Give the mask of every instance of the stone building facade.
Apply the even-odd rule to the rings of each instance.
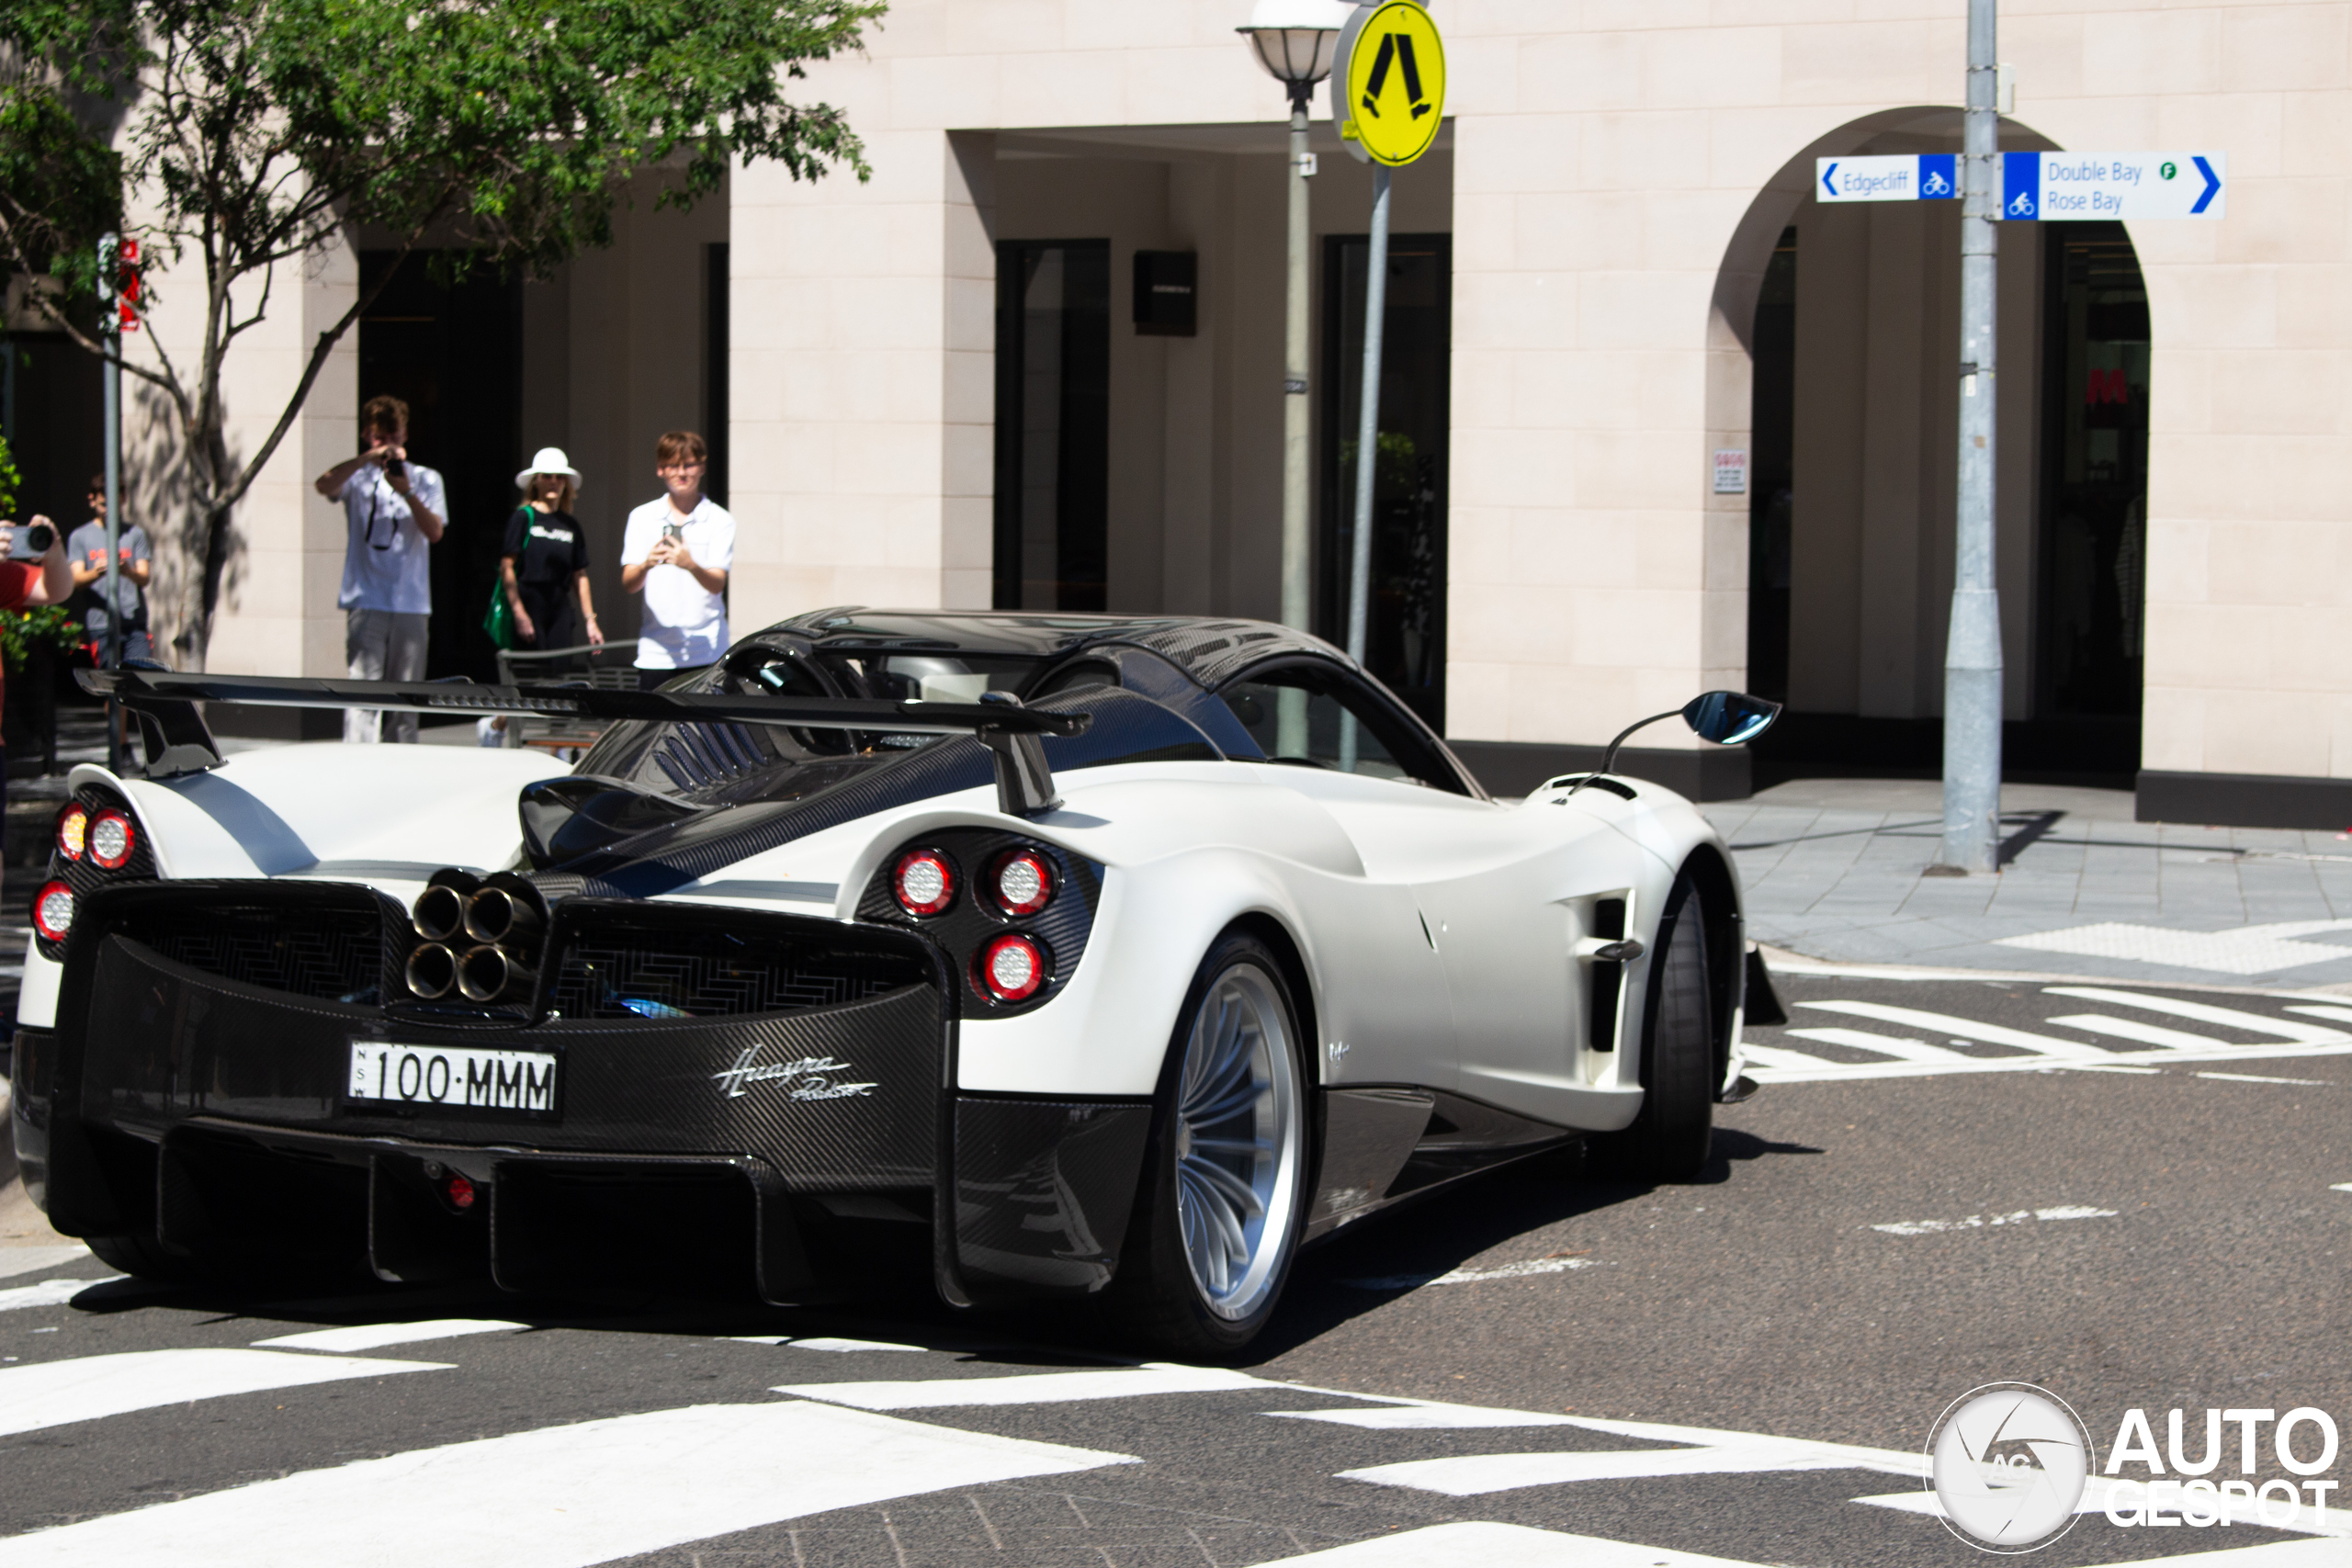
[[[1438,150],[1396,177],[1398,246],[1380,453],[1374,668],[1414,695],[1499,789],[1583,758],[1624,723],[1718,685],[1764,688],[1792,707],[1778,770],[1932,768],[1951,546],[1958,265],[1951,205],[1823,206],[1812,195],[1816,156],[1956,148],[1964,52],[1962,0],[1436,0],[1452,79]],[[842,105],[867,143],[875,177],[799,184],[756,164],[688,218],[635,208],[617,248],[508,294],[513,453],[563,444],[589,475],[583,515],[607,558],[628,503],[651,496],[650,438],[674,423],[723,430],[726,498],[742,525],[731,598],[739,628],[825,604],[1274,615],[1278,599],[1284,100],[1235,37],[1247,0],[898,0],[864,53],[812,71],[805,91]],[[2179,819],[2343,825],[2352,803],[2352,4],[2008,2],[1998,50],[2018,83],[2007,149],[2220,149],[2229,160],[2222,221],[2005,225],[2001,237],[2000,570],[2013,771],[2134,784],[2145,813]],[[240,521],[243,554],[212,645],[216,667],[325,673],[339,659],[339,521],[306,481],[344,452],[384,321],[348,344]],[[1368,176],[1321,123],[1314,186],[1318,630],[1337,626],[1338,490],[1350,468]],[[350,299],[364,255],[324,256],[236,367],[235,407],[272,408],[316,325]],[[1191,268],[1192,334],[1137,328],[1136,254]],[[1744,790],[1747,765],[1655,740],[1642,766],[1712,795]],[[1715,453],[1748,453],[1748,493],[1716,493]]]

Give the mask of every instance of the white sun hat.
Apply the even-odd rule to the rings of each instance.
[[[515,484],[518,489],[527,489],[535,475],[553,475],[564,477],[572,480],[576,489],[585,482],[577,470],[571,466],[566,453],[560,447],[548,446],[538,449],[529,466],[515,476]]]

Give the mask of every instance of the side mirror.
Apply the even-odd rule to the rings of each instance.
[[[1718,690],[1697,696],[1679,713],[1694,732],[1706,740],[1724,745],[1741,744],[1759,737],[1776,720],[1782,709],[1781,705],[1747,694]],[[1600,765],[1593,773],[1583,775],[1570,789],[1571,795],[1587,786],[1595,778],[1612,772],[1618,752],[1631,736],[1645,726],[1678,716],[1670,712],[1652,716],[1629,727],[1609,742]]]
[[[1705,740],[1725,746],[1738,745],[1755,739],[1771,727],[1782,710],[1781,705],[1754,696],[1728,691],[1713,691],[1696,697],[1680,711],[1690,730]]]

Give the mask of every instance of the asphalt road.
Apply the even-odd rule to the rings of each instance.
[[[2290,1012],[2290,1001],[2199,992],[1783,976],[1792,1030],[1754,1028],[1762,1091],[1720,1112],[1714,1161],[1693,1185],[1611,1186],[1559,1154],[1493,1174],[1348,1234],[1302,1258],[1275,1331],[1232,1373],[1137,1368],[1076,1318],[959,1318],[916,1301],[853,1313],[770,1313],[650,1300],[595,1310],[464,1291],[267,1303],[99,1280],[94,1258],[0,1280],[0,1568],[33,1562],[569,1564],[1253,1564],[1351,1547],[1329,1561],[1597,1564],[1960,1564],[1984,1560],[1928,1513],[1853,1501],[1921,1492],[1894,1464],[1919,1452],[1939,1411],[1981,1383],[2030,1381],[2070,1403],[2104,1457],[2128,1408],[2187,1411],[2194,1456],[2207,1408],[2321,1408],[2352,1429],[2352,1190],[2351,1018]],[[2352,1531],[2119,1528],[2094,1511],[2036,1562],[2092,1563],[2262,1548],[2212,1568],[2352,1565]],[[449,1325],[254,1349],[288,1334],[426,1319],[505,1320],[518,1326],[455,1333]],[[1457,1520],[1521,1526],[1519,1535],[1421,1534]],[[2256,1481],[2285,1478],[2265,1432]]]

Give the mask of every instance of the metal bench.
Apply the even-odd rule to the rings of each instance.
[[[614,642],[546,650],[501,650],[496,654],[500,683],[550,682],[616,690],[637,690],[640,680],[634,664],[637,639],[628,638]],[[583,750],[599,739],[605,727],[575,717],[512,714],[504,716],[503,745],[509,749],[528,747],[554,751]]]

